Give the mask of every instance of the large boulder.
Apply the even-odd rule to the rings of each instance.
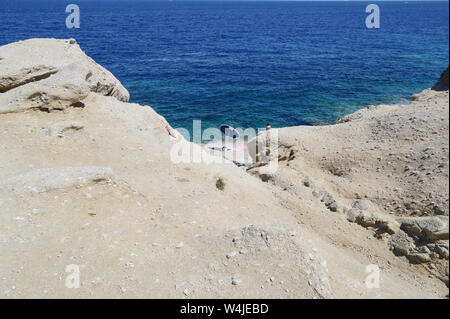
[[[402,256],[406,256],[415,248],[415,244],[413,239],[409,237],[406,233],[402,231],[399,231],[390,237],[388,244],[391,249],[398,255]]]
[[[367,207],[366,204],[359,203],[353,205],[353,208],[349,210],[344,210],[347,216],[347,220],[358,224],[362,226],[367,228],[369,227],[383,231],[391,235],[397,233],[400,229],[400,224],[391,216],[373,211],[364,210],[358,209],[358,205],[364,205],[363,208]]]
[[[420,239],[425,239],[430,241],[445,240],[449,240],[449,217],[440,215],[438,216],[423,217],[413,218],[414,217],[406,218],[398,218],[397,220],[401,225],[401,229],[410,235],[416,237]]]

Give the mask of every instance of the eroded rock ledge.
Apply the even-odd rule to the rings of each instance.
[[[62,110],[69,107],[78,107],[83,106],[83,99],[87,97],[90,92],[94,92],[107,96],[112,96],[123,102],[129,101],[129,93],[111,73],[97,64],[82,51],[74,39],[65,40],[45,39],[32,39],[18,42],[0,47],[0,113],[20,112],[29,109],[39,109],[48,111],[55,110]]]

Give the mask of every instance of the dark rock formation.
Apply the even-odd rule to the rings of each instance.
[[[433,90],[438,91],[444,91],[449,90],[449,67],[447,67],[447,69],[442,73],[440,78],[436,84],[432,87]]]

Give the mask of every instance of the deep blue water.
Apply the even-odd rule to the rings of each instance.
[[[175,127],[192,128],[192,119],[201,119],[203,128],[216,127],[224,123],[239,127],[264,127],[268,121],[273,127],[332,123],[342,116],[370,104],[406,102],[411,94],[431,86],[449,63],[449,2],[185,2],[41,0],[32,1],[2,0],[0,7],[0,45],[33,37],[75,38],[86,53],[112,72],[130,90],[132,102],[150,105]],[[81,10],[81,29],[67,29],[65,25],[65,6],[70,3],[78,3]],[[367,29],[365,25],[365,8],[368,3],[377,3],[381,11],[381,29]]]

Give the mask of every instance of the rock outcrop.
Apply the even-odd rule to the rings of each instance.
[[[436,84],[432,87],[432,89],[438,91],[442,91],[449,90],[449,67],[447,67],[447,69],[441,74],[440,78]]]
[[[0,48],[0,94],[0,113],[17,112],[32,108],[50,110],[54,109],[59,110],[72,106],[82,106],[82,100],[88,96],[89,92],[94,92],[107,96],[112,96],[126,103],[129,99],[129,93],[111,73],[97,64],[82,51],[75,40],[32,39],[7,45]]]
[[[432,272],[448,284],[448,247],[449,193],[449,110],[448,67],[434,87],[412,97],[413,102],[404,107],[385,105],[371,106],[344,117],[335,125],[319,127],[296,127],[279,129],[275,134],[278,138],[278,150],[284,153],[288,144],[290,152],[289,157],[271,156],[249,168],[249,172],[261,178],[261,172],[268,163],[274,163],[280,167],[264,180],[295,196],[296,206],[302,206],[301,201],[312,201],[314,206],[326,208],[332,212],[341,213],[346,220],[373,231],[375,237],[388,242],[388,246],[397,255],[407,257],[410,262],[417,264],[426,264]],[[252,148],[265,152],[266,137],[264,132],[257,137],[261,146]],[[275,150],[271,149],[269,154],[276,154]],[[260,154],[259,158],[263,159],[265,154]],[[305,175],[309,179],[304,183]]]

